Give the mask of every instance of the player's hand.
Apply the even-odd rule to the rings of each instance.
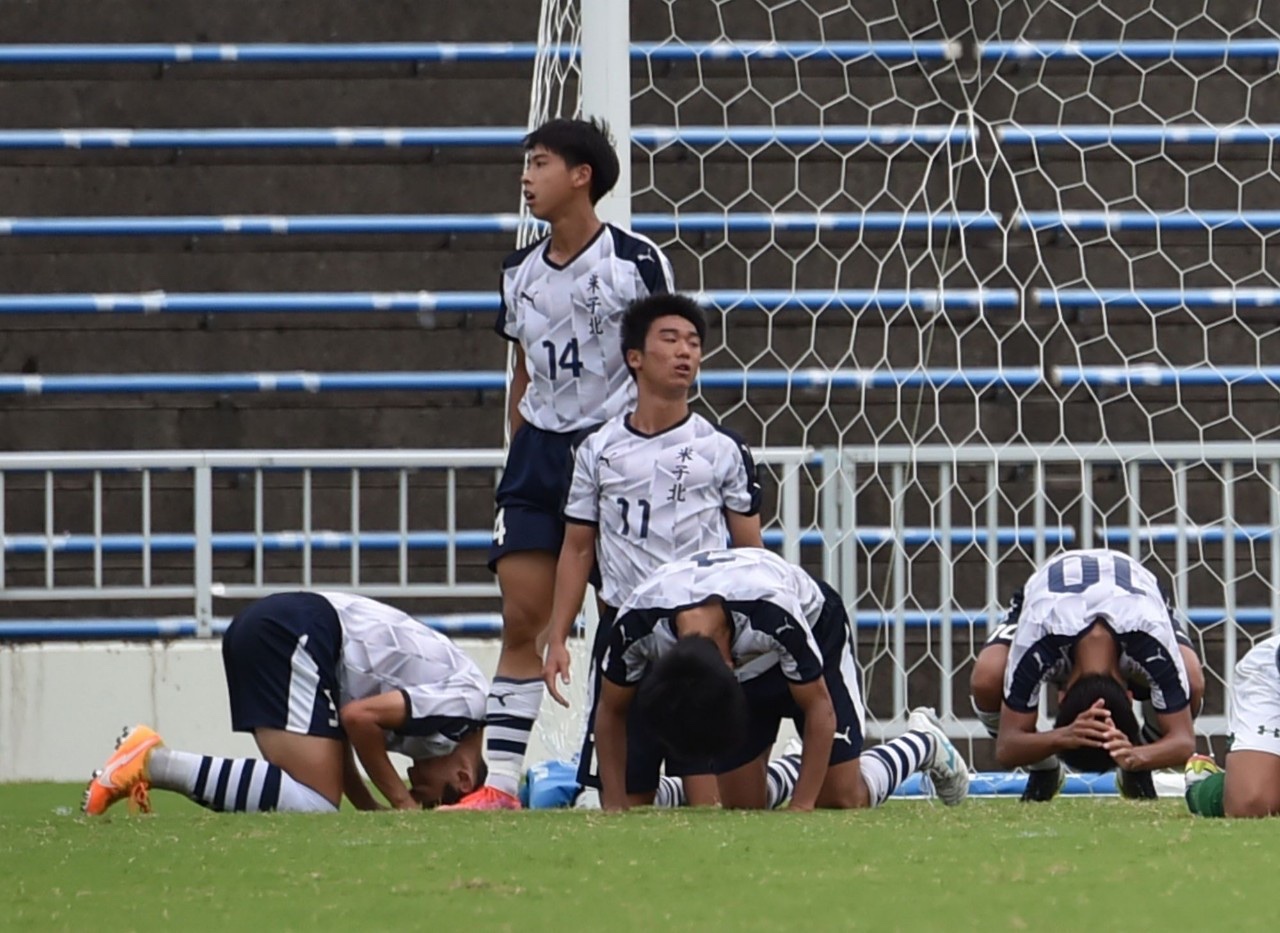
[[[1123,733],[1113,727],[1110,735],[1103,747],[1110,753],[1112,758],[1120,768],[1127,771],[1144,770],[1141,753]]]
[[[814,803],[805,803],[792,800],[786,807],[787,811],[802,812],[813,812],[815,808]]]
[[[1089,708],[1081,712],[1070,725],[1066,727],[1066,740],[1068,748],[1088,747],[1103,747],[1116,731],[1109,712],[1103,701],[1099,699]]]
[[[559,691],[559,682],[567,686],[570,682],[570,656],[566,643],[554,641],[548,645],[543,671],[543,679],[548,691],[555,701],[564,707],[568,708],[569,704]]]

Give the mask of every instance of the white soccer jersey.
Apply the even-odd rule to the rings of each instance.
[[[339,676],[342,703],[399,690],[406,698],[407,720],[399,730],[386,733],[387,749],[418,759],[448,754],[462,737],[484,725],[488,682],[477,666],[450,641],[394,607],[355,594],[323,592],[319,594],[334,606],[342,628],[342,663]]]
[[[673,291],[673,275],[669,261],[652,241],[605,223],[596,237],[576,256],[560,267],[547,258],[547,238],[513,254],[503,263],[500,310],[495,330],[504,338],[519,342],[524,350],[530,382],[519,408],[526,421],[540,429],[560,433],[573,432],[599,423],[623,411],[634,400],[634,388],[621,351],[621,319],[630,302],[655,294]]]
[[[1159,712],[1176,712],[1189,704],[1189,683],[1176,635],[1176,629],[1154,575],[1122,553],[1106,549],[1072,550],[1054,557],[1027,580],[1021,604],[1008,621],[1016,624],[1005,674],[1005,703],[1017,711],[1034,710],[1041,685],[1046,681],[1061,682],[1070,674],[1070,654],[1078,638],[1099,619],[1112,630],[1120,646],[1120,671],[1130,680],[1150,686],[1152,704]]]
[[[597,525],[597,557],[602,580],[601,599],[610,606],[619,607],[630,592],[660,565],[703,551],[724,548],[729,541],[724,509],[752,516],[759,510],[760,490],[750,449],[740,437],[693,413],[670,429],[651,436],[635,430],[629,423],[630,414],[618,416],[578,440],[574,453],[572,478],[563,510],[566,521]]]
[[[677,641],[673,618],[680,609],[704,603],[715,596],[723,600],[732,623],[731,654],[739,681],[750,681],[777,666],[789,681],[806,684],[823,675],[824,659],[813,630],[822,615],[825,596],[809,574],[765,549],[742,548],[711,551],[661,566],[629,596],[618,615],[601,667],[604,677],[619,685],[635,685],[642,677],[646,667],[669,651]]]

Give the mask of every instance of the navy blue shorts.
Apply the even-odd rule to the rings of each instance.
[[[499,559],[507,554],[523,551],[545,551],[558,555],[564,536],[563,505],[571,475],[571,446],[578,433],[552,433],[524,423],[512,438],[503,474],[497,489],[494,535],[488,558],[489,570],[494,570]]]
[[[814,628],[814,635],[824,659],[823,677],[832,701],[836,719],[835,737],[828,763],[832,766],[859,758],[864,741],[862,704],[859,677],[854,658],[852,630],[847,612],[839,595],[828,585],[819,581],[825,600],[820,617]],[[782,719],[791,719],[802,738],[804,730],[804,715],[792,697],[789,683],[777,666],[768,672],[743,684],[749,707],[748,737],[736,752],[716,763],[717,774],[732,771],[756,759],[774,745]]]
[[[716,773],[713,760],[687,760],[667,755],[658,740],[639,718],[634,703],[628,716],[626,741],[627,755],[627,794],[648,794],[656,791],[661,773],[675,777]],[[599,621],[592,647],[588,715],[584,740],[579,759],[578,782],[584,786],[600,788],[600,781],[596,765],[594,737],[595,708],[601,685],[600,661],[608,645],[610,632],[617,615],[617,609],[608,608]]]
[[[273,728],[300,734],[342,739],[344,734],[339,724],[337,705],[339,694],[338,672],[341,661],[342,628],[333,605],[317,594],[299,592],[272,595],[252,604],[235,617],[222,638],[222,651],[230,701],[233,730],[248,733],[257,728]]]

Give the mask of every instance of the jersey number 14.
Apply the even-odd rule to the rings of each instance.
[[[549,378],[553,380],[557,378],[558,372],[562,373],[568,371],[574,379],[580,377],[583,364],[580,360],[578,339],[574,337],[565,344],[562,350],[558,353],[555,343],[549,340],[542,341],[541,345],[547,352],[548,358]]]

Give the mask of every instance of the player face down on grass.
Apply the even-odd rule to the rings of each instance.
[[[472,662],[446,639],[393,607],[348,594],[288,593],[265,598],[238,613],[223,638],[223,654],[234,730],[252,734],[262,759],[234,759],[168,749],[154,731],[142,725],[127,733],[87,789],[84,810],[95,816],[126,797],[141,809],[149,809],[150,788],[179,792],[212,810],[335,812],[344,793],[357,809],[382,809],[357,767],[357,759],[391,808],[417,809],[456,799],[483,783],[485,771],[481,755],[486,681]],[[389,758],[392,750],[414,760],[405,784]]]
[[[643,723],[675,757],[712,757],[722,805],[732,808],[765,808],[768,798],[767,761],[782,719],[793,719],[804,743],[791,800],[791,809],[868,807],[881,803],[910,773],[928,769],[944,802],[959,803],[967,791],[968,773],[963,762],[930,713],[914,710],[905,735],[863,754],[863,713],[847,613],[837,593],[763,548],[710,551],[663,565],[628,598],[610,635],[594,722],[603,807],[624,810],[628,804],[624,791],[628,760],[627,725],[634,699]]]
[[[1121,793],[1136,774],[1142,785],[1132,795],[1153,797],[1155,789],[1146,789],[1151,768],[1179,766],[1194,749],[1192,715],[1201,705],[1204,687],[1202,668],[1188,638],[1175,623],[1155,577],[1125,555],[1103,549],[1067,551],[1040,567],[1015,595],[1006,618],[993,631],[975,665],[970,684],[974,708],[996,742],[996,756],[1003,766],[1030,768],[1027,799],[1047,800],[1057,792],[1063,761],[1082,771],[1121,769]],[[1036,732],[1038,696],[1044,682],[1058,687],[1060,711],[1054,730]],[[1144,702],[1143,724],[1134,719],[1131,702],[1135,696]],[[1035,777],[1052,775],[1036,793],[1030,793]]]

